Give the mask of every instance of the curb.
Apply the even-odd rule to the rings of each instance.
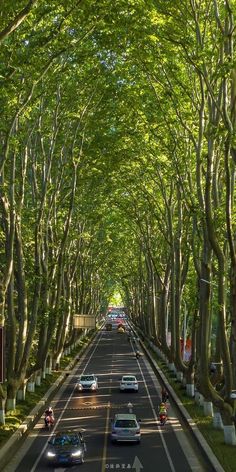
[[[42,414],[43,409],[48,401],[56,392],[63,383],[68,375],[68,370],[70,370],[75,366],[78,361],[77,356],[70,362],[63,372],[52,385],[33,409],[31,410],[29,414],[21,424],[19,427],[6,442],[2,445],[0,452],[0,459],[1,469],[6,466],[8,462],[12,459],[12,448],[14,448],[14,452],[17,452],[17,450],[21,445],[25,437],[36,421]],[[98,331],[96,331],[89,340],[89,344],[83,346],[79,352],[80,357],[88,349],[91,343],[98,334]]]
[[[142,340],[139,339],[139,342],[144,350],[147,357],[155,371],[156,371],[164,384],[168,386],[167,389],[174,401],[182,416],[187,424],[193,435],[195,439],[202,451],[205,459],[213,469],[211,469],[215,472],[226,472],[223,468],[207,442],[194,421],[190,416],[188,412],[182,404],[180,400],[172,387],[169,383],[166,377],[161,370],[157,363],[152,357],[148,349],[145,345]],[[132,326],[132,330],[137,334],[136,330]]]

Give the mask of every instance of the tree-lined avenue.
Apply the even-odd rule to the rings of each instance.
[[[134,355],[133,347],[127,342],[126,335],[118,334],[115,330],[111,332],[101,331],[94,341],[86,356],[75,369],[68,379],[65,385],[52,401],[55,414],[55,430],[60,431],[72,428],[84,430],[87,448],[85,462],[82,467],[84,471],[104,472],[108,470],[131,470],[142,466],[144,472],[153,472],[154,464],[159,465],[164,472],[189,472],[193,470],[204,472],[204,464],[199,463],[197,455],[201,455],[197,448],[193,448],[172,406],[169,410],[169,419],[164,429],[159,426],[158,411],[158,405],[160,401],[160,387],[147,361],[143,356],[137,361]],[[4,470],[4,472],[12,471],[19,472],[44,472],[53,468],[48,465],[45,454],[49,433],[44,430],[43,417],[26,439],[23,447]],[[133,404],[133,411],[141,421],[142,438],[140,445],[123,443],[114,446],[110,441],[111,419],[115,413],[128,412],[128,402]],[[94,373],[98,376],[99,388],[97,393],[85,392],[81,393],[74,389],[79,375],[83,372]],[[129,373],[135,374],[139,382],[139,393],[119,392],[119,383],[121,376]],[[72,467],[72,470],[80,470],[80,465]]]

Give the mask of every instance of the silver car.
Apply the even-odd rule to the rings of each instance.
[[[138,392],[138,382],[135,376],[133,375],[124,375],[121,380],[120,385],[120,391],[131,390]]]
[[[135,414],[116,414],[114,420],[112,420],[111,440],[113,443],[118,442],[135,442],[139,443],[141,439],[140,424],[140,420],[138,421]]]
[[[83,391],[87,390],[92,391],[97,391],[98,389],[98,382],[97,377],[93,374],[84,374],[79,377],[79,378],[76,386],[78,391]]]

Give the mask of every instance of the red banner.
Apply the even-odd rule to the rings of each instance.
[[[191,357],[192,343],[190,338],[187,338],[185,346],[185,350],[184,347],[184,341],[181,337],[180,341],[181,347],[181,353],[184,361],[188,362],[189,360],[190,362]]]

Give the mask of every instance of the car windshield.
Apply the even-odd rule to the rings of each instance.
[[[123,381],[127,382],[128,381],[136,381],[135,377],[130,377],[132,376],[128,377],[123,377]]]
[[[68,435],[64,434],[66,435],[61,435],[57,437],[55,437],[53,442],[54,446],[74,445],[76,445],[80,443],[78,436],[74,435]]]
[[[93,375],[84,375],[82,376],[81,376],[80,380],[83,381],[93,381],[95,380]]]
[[[118,419],[120,420],[116,420],[115,425],[116,428],[132,428],[137,427],[137,424],[135,420],[129,419]]]

